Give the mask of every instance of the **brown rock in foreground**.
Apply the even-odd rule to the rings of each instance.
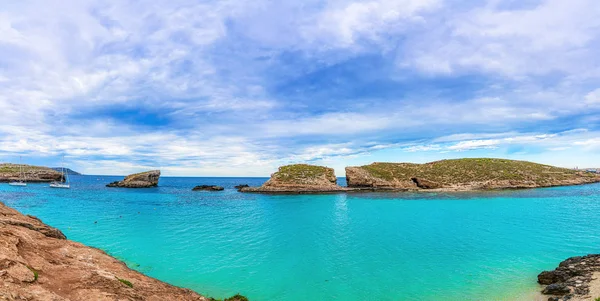
[[[333,169],[327,167],[303,164],[294,164],[280,167],[277,172],[273,173],[268,181],[260,187],[240,187],[239,191],[244,192],[279,193],[314,193],[331,192],[346,191],[347,189],[338,185],[336,176]]]
[[[21,180],[21,165],[26,181],[29,182],[44,182],[61,181],[62,177],[62,174],[50,168],[38,166],[12,164],[8,163],[0,164],[0,182],[9,182],[14,181]]]
[[[444,160],[422,164],[406,163],[388,163],[380,162],[362,166],[346,168],[346,177],[349,188],[371,188],[381,190],[433,190],[456,191],[500,189],[530,188],[585,184],[590,183],[600,182],[600,175],[588,172],[556,167],[529,162],[504,159],[478,158],[468,158],[464,159]]]
[[[97,249],[67,240],[62,232],[46,225],[33,216],[25,216],[1,203],[0,205],[0,300],[157,300],[189,300],[210,301],[215,299],[202,296],[188,289],[176,287],[152,278],[130,269],[122,262]],[[248,300],[241,296],[237,295],[227,300],[236,301]]]
[[[105,186],[110,187],[135,188],[144,188],[157,187],[160,175],[160,170],[153,170],[134,174],[126,176],[123,181],[117,181],[110,183]]]

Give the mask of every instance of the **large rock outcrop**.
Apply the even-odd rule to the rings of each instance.
[[[336,176],[333,169],[327,167],[303,164],[294,164],[285,166],[279,167],[278,171],[272,174],[270,179],[260,187],[241,187],[239,191],[244,192],[286,193],[304,193],[327,192],[346,191],[347,189],[338,185]]]
[[[110,183],[105,186],[109,187],[137,188],[142,188],[157,187],[160,175],[160,170],[153,170],[134,174],[126,176],[123,181],[117,181]]]
[[[46,225],[36,218],[23,215],[0,202],[0,300],[195,300],[208,301],[213,299],[204,297],[190,290],[173,286],[149,277],[130,269],[122,262],[97,249],[67,240],[62,232]]]
[[[12,164],[6,163],[4,164],[0,164],[0,182],[8,182],[20,180],[22,179],[21,170],[23,170],[24,177],[27,182],[43,182],[62,181],[62,174],[50,168],[38,166]]]
[[[572,257],[560,263],[558,267],[552,271],[544,271],[538,275],[538,283],[547,286],[543,289],[542,294],[549,295],[554,295],[549,300],[594,300],[597,296],[589,296],[591,289],[597,291],[600,285],[599,279],[600,273],[600,254],[592,254],[592,255]]]
[[[375,163],[363,166],[346,168],[346,177],[349,188],[369,188],[385,190],[450,190],[454,191],[544,187],[582,184],[600,182],[600,175],[586,172],[521,161],[501,159],[476,158],[466,159],[444,160],[424,164],[402,163]]]

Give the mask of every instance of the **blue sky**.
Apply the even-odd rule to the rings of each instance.
[[[0,0],[0,161],[15,162],[22,155],[26,163],[56,166],[63,155],[69,167],[90,174],[124,174],[159,167],[164,175],[201,176],[267,176],[280,165],[301,162],[331,166],[343,177],[343,166],[368,164],[375,161],[420,162],[463,157],[505,157],[569,167],[600,167],[600,8],[596,0],[458,1],[441,0],[305,1],[194,1],[188,0],[150,1],[108,1],[64,0],[16,1]]]

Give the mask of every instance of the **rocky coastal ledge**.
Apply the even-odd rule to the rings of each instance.
[[[110,187],[135,188],[144,188],[157,187],[160,175],[160,170],[151,170],[153,171],[148,171],[140,173],[132,174],[127,176],[121,181],[117,181],[110,183],[105,186]]]
[[[60,181],[62,178],[62,174],[50,168],[38,166],[4,163],[0,165],[0,182],[9,182],[19,180],[21,180],[21,166],[25,177],[26,182],[45,182]]]
[[[0,203],[0,278],[2,282],[0,289],[0,299],[5,300],[172,300],[212,300],[187,289],[176,287],[146,276],[128,268],[124,263],[113,258],[100,250],[67,240],[62,232],[46,225],[33,216],[26,216]]]
[[[202,296],[190,290],[173,286],[129,269],[126,264],[108,255],[103,251],[68,240],[62,232],[45,224],[34,216],[26,216],[0,202],[0,296],[0,300],[174,300],[214,301],[214,299]],[[232,301],[248,301],[245,297],[238,295],[225,300]]]
[[[569,300],[573,301],[580,300],[597,300],[600,296],[600,254],[592,254],[585,256],[572,257],[560,263],[558,267],[552,271],[544,271],[538,275],[538,283],[546,286],[541,294],[550,295],[548,301]]]
[[[276,193],[321,193],[346,191],[350,189],[337,185],[337,179],[333,169],[327,167],[303,164],[295,164],[280,167],[277,172],[273,173],[270,179],[260,187],[240,187],[238,191],[243,192]]]

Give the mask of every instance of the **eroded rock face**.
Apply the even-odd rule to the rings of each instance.
[[[157,187],[160,175],[160,170],[153,170],[149,171],[130,175],[126,177],[121,181],[117,181],[110,183],[105,186],[109,187],[137,188],[144,188]]]
[[[260,187],[242,187],[239,191],[246,192],[301,193],[320,192],[346,191],[347,189],[338,185],[334,170],[327,167],[303,164],[295,164],[280,167],[278,171],[274,173],[268,181]]]
[[[191,190],[196,191],[220,191],[224,190],[224,188],[220,186],[212,185],[200,185],[195,187]]]
[[[207,301],[212,300],[189,290],[173,286],[149,277],[130,269],[122,262],[115,259],[98,249],[89,247],[65,239],[62,233],[34,218],[26,216],[0,203],[0,282],[0,300],[174,300],[192,300]],[[125,281],[130,283],[131,287],[125,284]],[[52,228],[56,231],[47,231]]]
[[[357,188],[370,188],[383,189],[406,190],[412,190],[417,188],[416,184],[409,177],[405,178],[397,178],[387,179],[375,175],[371,173],[366,169],[362,167],[345,167],[346,175],[346,179],[348,187]]]
[[[589,295],[590,289],[589,285],[592,280],[592,275],[600,271],[600,254],[592,254],[592,255],[572,257],[560,263],[558,267],[552,271],[544,271],[538,275],[538,284],[547,285],[541,293],[548,295],[555,295],[559,296],[554,300],[569,300],[575,297]]]

